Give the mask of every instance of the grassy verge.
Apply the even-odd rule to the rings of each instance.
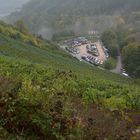
[[[114,69],[115,69],[117,62],[118,61],[113,58],[109,58],[103,65],[104,68],[109,70]]]

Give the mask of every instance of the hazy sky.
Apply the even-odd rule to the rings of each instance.
[[[0,0],[0,17],[1,17],[10,13],[18,9],[19,7],[20,9],[22,5],[29,1],[30,0]]]

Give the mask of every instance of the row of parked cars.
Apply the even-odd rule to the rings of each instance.
[[[67,46],[66,49],[68,52],[75,54],[75,55],[80,53],[80,52],[77,48],[70,46],[72,47]]]
[[[66,48],[67,51],[75,55],[80,53],[79,49],[76,47],[83,45],[83,44],[87,44],[88,42],[88,40],[84,37],[77,37],[77,38],[66,40],[65,39],[64,43],[67,47]]]
[[[82,57],[81,58],[87,62],[88,62],[94,65],[98,66],[103,64],[103,61],[99,60],[99,59],[90,55],[82,55]]]
[[[84,44],[87,44],[88,42],[88,40],[84,37],[78,37],[73,39],[67,40],[65,40],[64,44],[66,44],[68,46],[77,47],[75,46],[80,46]]]
[[[102,47],[106,56],[106,58],[110,58],[109,57],[108,49],[104,46],[102,44]]]

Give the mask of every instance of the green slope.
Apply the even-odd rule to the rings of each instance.
[[[106,138],[113,139],[114,135],[118,135],[118,139],[124,138],[129,139],[132,137],[139,138],[139,134],[131,134],[131,130],[139,129],[139,119],[138,120],[140,105],[140,87],[131,79],[125,78],[115,74],[92,67],[73,58],[55,46],[55,45],[26,33],[22,33],[10,25],[0,24],[0,114],[1,112],[0,121],[0,139],[10,140],[13,139],[19,139],[24,140],[28,139],[35,140],[68,140],[66,139],[75,140],[82,140],[95,138],[98,140]],[[92,117],[95,118],[95,125],[91,125]],[[102,128],[102,127],[104,127],[104,134]],[[136,120],[138,123],[134,123]],[[122,123],[124,124],[122,128]]]
[[[34,46],[27,42],[30,42],[25,40],[24,38],[16,38],[16,41],[11,34],[15,34],[17,33],[14,33],[18,31],[11,27],[13,26],[2,25],[0,27],[3,27],[4,29],[7,27],[7,30],[11,30],[11,33],[5,33],[7,32],[5,29],[4,32],[1,31],[0,36],[0,54],[6,56],[10,57],[14,57],[18,59],[24,59],[29,61],[35,63],[43,64],[44,65],[53,67],[54,69],[71,70],[76,72],[76,74],[77,74],[84,77],[85,76],[92,78],[90,77],[95,77],[101,79],[107,79],[116,82],[114,81],[122,82],[123,84],[124,80],[126,83],[130,81],[130,79],[127,79],[123,77],[109,72],[105,70],[104,71],[99,69],[95,67],[90,66],[82,62],[80,62],[76,59],[71,56],[60,49],[55,45],[48,42],[46,42],[42,40],[38,43],[38,46]],[[32,38],[32,40],[36,40],[37,39],[32,36],[26,35],[24,33],[25,38]]]

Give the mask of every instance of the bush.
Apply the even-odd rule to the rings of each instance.
[[[110,70],[115,68],[116,66],[116,60],[112,58],[110,58],[104,63],[103,67],[106,69],[109,69]]]

